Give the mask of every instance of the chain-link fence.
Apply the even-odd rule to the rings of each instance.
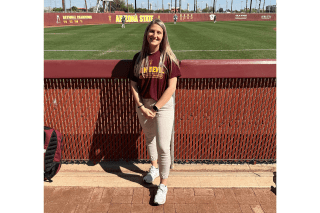
[[[249,161],[264,162],[276,162],[276,78],[228,78],[206,79],[182,79],[178,80],[176,93],[174,147],[174,158],[176,163],[197,162],[229,162],[236,163]],[[64,136],[63,163],[74,162],[132,160],[145,161],[149,159],[142,130],[138,121],[128,79],[97,79],[44,79],[44,125],[58,129]]]

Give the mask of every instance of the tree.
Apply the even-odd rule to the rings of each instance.
[[[210,7],[203,9],[202,12],[206,13],[212,11],[212,7]]]
[[[113,6],[116,10],[117,11],[127,11],[127,8],[124,2],[124,1],[119,0],[115,0],[111,2],[110,1],[112,8]]]
[[[87,4],[86,0],[85,0],[86,12],[88,12]]]
[[[223,12],[223,8],[219,8],[219,12]]]
[[[251,12],[252,0],[250,2],[250,14]]]
[[[233,0],[231,0],[231,14],[232,12],[232,8]]]
[[[73,11],[78,11],[78,8],[76,6],[72,6],[71,9]]]
[[[63,11],[65,11],[65,0],[62,0],[62,3]]]
[[[53,11],[58,12],[64,11],[63,10],[63,8],[59,7],[61,8],[53,8]]]

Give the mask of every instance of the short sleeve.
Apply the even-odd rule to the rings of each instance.
[[[171,75],[169,79],[176,77],[179,78],[181,75],[180,69],[172,60],[172,66]]]
[[[134,66],[139,53],[137,53],[133,58],[131,66],[129,71],[129,75],[128,78],[133,81],[136,82],[138,82],[139,78],[134,75]]]

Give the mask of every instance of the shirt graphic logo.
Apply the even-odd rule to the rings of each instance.
[[[161,66],[159,70],[159,67],[153,66],[148,67],[150,68],[145,67],[141,69],[139,77],[141,79],[146,78],[144,79],[149,78],[154,78],[163,79],[164,74],[163,69]],[[143,76],[142,77],[142,72],[145,75]]]

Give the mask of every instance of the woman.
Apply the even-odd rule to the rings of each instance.
[[[138,115],[139,121],[145,134],[147,149],[151,159],[151,167],[148,174],[144,177],[144,181],[148,183],[152,183],[154,179],[160,175],[160,183],[154,201],[155,204],[164,204],[166,200],[166,195],[168,190],[167,185],[167,180],[169,175],[170,165],[170,144],[174,118],[174,104],[173,95],[176,89],[177,78],[181,76],[178,60],[172,51],[169,44],[166,28],[163,22],[159,19],[155,19],[148,24],[144,34],[142,47],[141,51],[134,56],[133,61],[133,65],[130,70],[129,77],[131,85],[131,89],[136,106],[136,110]]]

